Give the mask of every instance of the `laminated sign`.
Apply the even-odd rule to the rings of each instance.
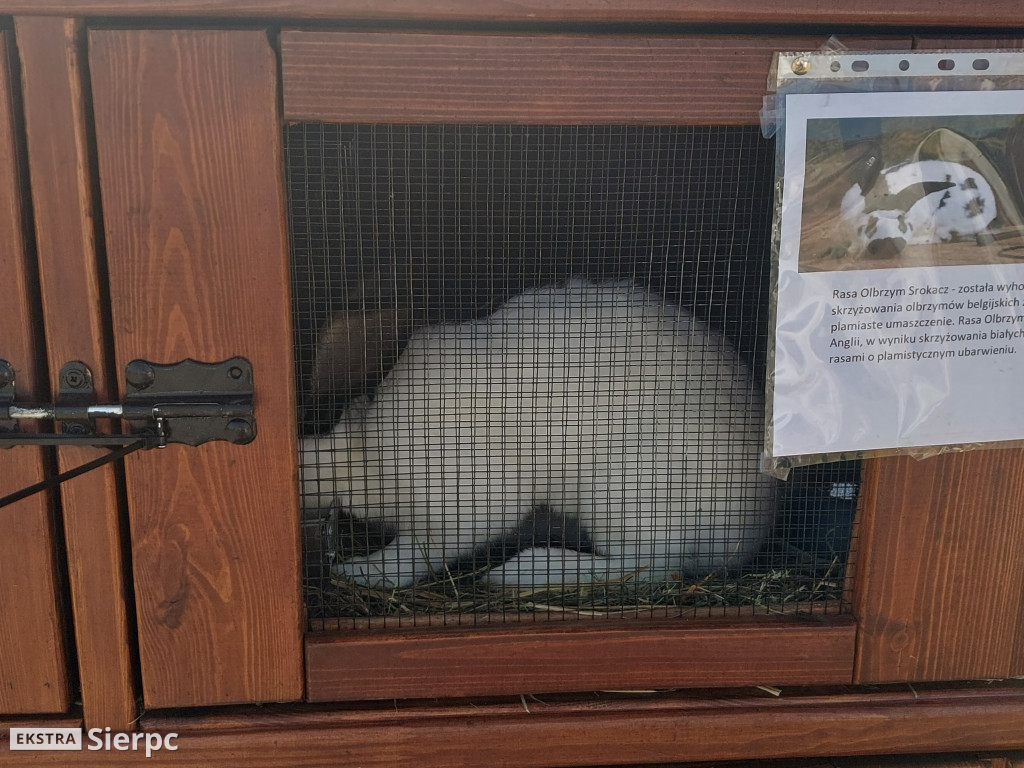
[[[776,117],[778,160],[773,357],[769,372],[767,451],[775,468],[842,457],[906,453],[920,455],[1024,439],[1024,80],[1024,53],[974,51],[969,53],[781,54],[777,57]]]

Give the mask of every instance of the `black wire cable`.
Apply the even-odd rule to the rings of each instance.
[[[65,472],[54,475],[18,491],[0,498],[0,508],[7,506],[42,491],[55,487],[64,482],[121,459],[133,452],[146,447],[149,442],[145,439],[141,439],[112,451],[108,454],[74,468]]]

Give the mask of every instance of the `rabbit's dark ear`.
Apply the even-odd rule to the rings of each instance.
[[[902,238],[890,237],[871,240],[868,244],[866,251],[866,258],[874,260],[881,260],[894,258],[900,254],[906,245],[906,240]]]
[[[394,364],[415,325],[410,312],[396,308],[367,311],[347,311],[336,314],[325,324],[318,336],[312,372],[312,394],[315,399],[331,398],[343,402],[377,385]]]

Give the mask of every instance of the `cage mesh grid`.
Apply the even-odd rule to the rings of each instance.
[[[859,476],[856,463],[803,468],[786,483],[768,488],[750,472],[750,424],[762,418],[759,388],[764,379],[773,149],[750,128],[345,125],[304,123],[288,126],[285,137],[292,238],[296,350],[303,435],[305,583],[309,617],[320,626],[641,615],[656,616],[843,609],[843,579]],[[757,513],[769,495],[775,526],[762,538]],[[701,526],[711,512],[722,524]],[[557,584],[535,582],[554,572]],[[340,465],[349,480],[333,481]]]

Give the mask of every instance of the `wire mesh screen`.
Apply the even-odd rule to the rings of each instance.
[[[859,477],[856,463],[799,469],[783,484],[758,472],[762,441],[773,148],[751,128],[298,125],[287,128],[286,151],[292,234],[296,352],[303,437],[300,460],[308,610],[316,626],[727,613],[842,610],[844,574]]]

